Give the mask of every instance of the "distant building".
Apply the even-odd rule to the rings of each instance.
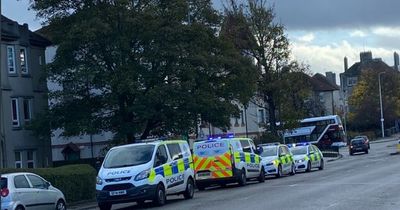
[[[326,72],[326,77],[323,75],[318,73],[312,76],[310,82],[311,80],[312,89],[313,91],[312,100],[316,102],[314,105],[314,109],[316,109],[313,113],[317,116],[333,115],[337,114],[336,111],[339,107],[339,103],[340,87],[336,83],[336,74],[332,72]],[[318,103],[322,105],[321,108],[317,107]]]
[[[50,41],[35,33],[30,31],[27,24],[21,25],[1,15],[1,40],[0,44],[1,54],[1,78],[0,83],[1,87],[0,94],[1,105],[0,106],[0,134],[1,159],[0,163],[2,168],[27,168],[46,167],[50,165],[52,161],[49,138],[40,139],[33,136],[33,132],[27,127],[38,114],[47,108],[47,89],[46,84],[42,79],[42,72],[45,62],[45,48],[51,44]]]

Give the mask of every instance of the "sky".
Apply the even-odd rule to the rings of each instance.
[[[292,54],[292,58],[310,66],[311,72],[323,74],[328,71],[336,72],[338,78],[339,73],[344,71],[343,59],[346,55],[349,61],[349,66],[359,61],[359,53],[363,51],[371,51],[374,58],[382,58],[388,65],[393,66],[393,54],[395,51],[400,52],[400,0],[267,0],[268,4],[273,6],[276,14],[276,20],[285,26],[287,35],[291,43],[290,47]],[[28,9],[29,0],[2,0],[2,14],[22,24],[28,22],[30,30],[38,30],[41,26],[41,21],[35,17],[35,12]],[[213,0],[215,6],[219,9],[225,0]]]

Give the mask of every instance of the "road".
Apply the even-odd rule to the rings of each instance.
[[[184,200],[182,196],[175,196],[169,197],[167,205],[160,208],[153,207],[150,203],[146,203],[144,207],[139,207],[134,204],[127,204],[115,205],[113,209],[125,210],[132,209],[161,209],[165,210],[188,209],[192,210],[211,209],[219,210],[224,209],[279,209],[330,210],[330,209],[339,210],[344,209],[359,210],[394,210],[400,209],[400,155],[390,155],[396,148],[392,147],[396,142],[388,142],[384,143],[371,144],[371,149],[369,154],[361,154],[353,156],[349,156],[346,150],[343,151],[344,157],[336,161],[326,163],[325,169],[321,171],[315,170],[309,173],[299,173],[294,176],[290,176],[279,178],[268,178],[265,183],[251,182],[246,187],[239,187],[235,185],[229,185],[224,188],[215,188],[200,192],[196,192],[195,197],[191,200]]]

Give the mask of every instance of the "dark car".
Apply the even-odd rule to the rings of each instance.
[[[368,149],[370,149],[370,147],[369,138],[365,135],[359,135],[361,136],[357,136],[353,138],[364,138],[368,146]]]
[[[366,152],[364,153],[368,154],[368,146],[367,141],[363,138],[355,138],[350,141],[349,150],[349,154],[352,155],[355,153],[360,152]]]

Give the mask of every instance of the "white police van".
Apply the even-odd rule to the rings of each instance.
[[[183,194],[186,199],[191,199],[194,194],[194,176],[193,163],[188,143],[181,140],[174,140],[172,141],[157,141],[146,143],[140,143],[114,147],[107,153],[97,177],[96,194],[98,205],[101,210],[111,209],[112,204],[130,202],[136,201],[139,205],[143,204],[146,200],[151,200],[158,206],[164,205],[166,200],[166,195],[173,194]]]

